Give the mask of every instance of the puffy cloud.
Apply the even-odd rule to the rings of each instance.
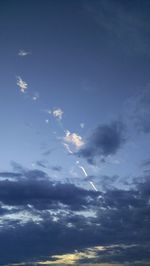
[[[68,143],[73,144],[77,149],[81,148],[84,144],[84,142],[82,138],[82,137],[75,133],[71,133],[71,132],[67,130],[66,133],[65,138],[64,136],[64,141]]]
[[[125,139],[123,136],[123,128],[124,130],[123,124],[119,121],[115,121],[117,122],[114,122],[109,125],[102,125],[96,128],[96,129],[86,143],[84,147],[79,150],[78,155],[83,157],[86,158],[89,163],[93,163],[95,158],[100,157],[104,157],[115,154],[121,146],[125,141]]]
[[[22,79],[19,75],[17,78],[17,84],[19,87],[22,93],[23,92],[24,93],[27,89],[28,88],[28,84],[24,81]]]

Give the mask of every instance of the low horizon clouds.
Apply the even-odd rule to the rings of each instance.
[[[0,245],[0,249],[3,255],[0,259],[0,265],[15,263],[30,263],[30,265],[42,260],[43,262],[48,260],[57,262],[58,257],[51,257],[59,253],[62,259],[64,254],[71,253],[77,250],[81,250],[96,246],[105,246],[109,245],[112,251],[111,255],[107,249],[105,253],[96,252],[96,258],[86,256],[78,261],[81,265],[85,262],[94,263],[98,263],[101,257],[101,262],[114,263],[119,263],[134,262],[138,258],[139,261],[150,260],[148,249],[148,243],[150,242],[149,231],[150,207],[149,203],[150,181],[149,175],[138,177],[134,181],[134,187],[126,189],[108,186],[104,192],[100,191],[97,192],[78,187],[72,184],[56,182],[42,171],[36,170],[29,170],[25,172],[19,171],[17,172],[4,172],[0,174],[4,179],[0,181],[0,203],[1,223],[0,236],[1,240]],[[122,245],[126,245],[127,249],[122,249]],[[14,180],[8,180],[9,175]],[[7,245],[11,241],[14,245]],[[132,244],[136,245],[133,250]],[[89,213],[88,218],[85,212]],[[131,254],[130,258],[127,253]]]

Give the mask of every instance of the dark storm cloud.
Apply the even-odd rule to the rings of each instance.
[[[14,221],[7,219],[7,225],[1,227],[0,232],[0,249],[3,255],[0,259],[0,265],[16,262],[27,261],[31,261],[35,257],[37,260],[48,259],[48,255],[72,252],[76,249],[82,249],[96,245],[113,245],[110,249],[99,254],[103,262],[111,262],[120,263],[131,262],[136,260],[149,259],[148,251],[147,247],[150,243],[149,225],[150,219],[150,206],[149,202],[150,188],[150,176],[140,177],[134,182],[135,188],[126,190],[108,187],[103,194],[85,190],[70,184],[55,183],[46,179],[35,178],[30,179],[31,173],[26,178],[13,181],[4,180],[0,182],[0,201],[8,205],[20,207],[27,211],[27,205],[30,204],[39,211],[41,220],[37,222],[27,222],[22,223],[18,220]],[[95,211],[97,215],[88,217],[81,214],[77,214],[75,211],[83,210]],[[121,244],[127,245],[136,244],[136,248],[122,248]],[[58,211],[55,215],[48,212],[48,210]],[[34,215],[34,210],[31,209],[31,214]],[[53,220],[55,216],[58,220]],[[118,247],[113,246],[118,243]]]
[[[102,125],[96,128],[96,129],[88,140],[84,147],[80,150],[78,154],[83,157],[86,158],[89,163],[93,163],[94,162],[94,158],[111,155],[115,154],[125,141],[124,134],[124,128],[123,124],[119,121],[115,121],[117,122],[114,122],[109,125]]]

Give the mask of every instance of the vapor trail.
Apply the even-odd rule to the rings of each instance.
[[[63,144],[64,146],[70,154],[74,154],[73,153],[70,148],[68,144],[64,143]]]
[[[80,167],[87,178],[88,175],[86,172],[86,171],[83,166],[79,166],[79,169]]]
[[[81,169],[87,178],[88,175],[84,167],[83,166],[79,166],[80,170]],[[91,180],[90,182],[89,182],[96,192],[98,191],[96,187],[95,186]]]
[[[92,181],[88,182],[90,183],[96,192],[98,191],[96,187],[95,186]]]

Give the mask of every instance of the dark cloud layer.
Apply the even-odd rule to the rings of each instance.
[[[16,177],[14,178],[19,177],[23,174],[11,172],[0,172],[0,177],[3,178],[13,178]]]
[[[96,129],[88,140],[86,144],[79,152],[79,156],[86,158],[89,163],[93,163],[94,159],[98,157],[112,155],[116,153],[121,146],[125,141],[124,134],[124,128],[123,124],[119,121],[115,121],[117,122],[114,122],[109,125],[102,125],[96,128]]]
[[[65,184],[53,182],[47,179],[47,175],[44,172],[36,170],[28,171],[22,174],[22,178],[12,181],[8,180],[4,180],[0,181],[0,201],[4,204],[16,206],[24,206],[28,204],[33,205],[37,209],[48,209],[52,207],[56,203],[60,203],[66,205],[72,209],[77,210],[84,209],[87,204],[86,197],[90,196],[94,196],[94,192],[84,190],[81,188],[76,187],[72,184]]]
[[[102,259],[101,262],[123,262],[121,263],[136,261],[134,260],[150,259],[148,249],[150,242],[149,226],[150,220],[150,206],[149,202],[150,190],[150,176],[140,177],[135,183],[135,188],[126,190],[108,187],[104,192],[98,192],[85,190],[70,184],[57,183],[47,179],[47,177],[43,178],[44,174],[41,173],[42,177],[40,180],[40,173],[36,169],[38,177],[33,180],[31,176],[32,171],[24,177],[12,181],[8,180],[4,180],[0,181],[0,199],[1,203],[0,214],[5,218],[3,204],[7,204],[7,206],[13,206],[22,210],[27,210],[29,203],[33,207],[28,209],[34,218],[36,212],[42,220],[25,222],[21,219],[12,220],[10,217],[1,227],[0,232],[0,249],[3,255],[0,258],[0,265],[5,265],[17,262],[37,260],[46,260],[51,255],[72,252],[76,249],[78,250],[97,245],[113,246],[100,254]],[[89,211],[89,217],[85,216],[79,212],[84,210]],[[90,215],[91,211],[95,211],[95,216]],[[122,244],[130,247],[122,249]],[[134,251],[131,244],[137,245]],[[94,262],[99,262],[97,257]],[[119,247],[115,247],[116,243]]]

